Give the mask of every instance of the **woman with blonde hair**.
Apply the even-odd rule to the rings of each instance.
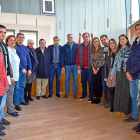
[[[90,103],[94,104],[94,103],[98,104],[100,102],[100,98],[102,95],[102,79],[101,75],[103,64],[104,59],[103,52],[103,48],[100,43],[99,39],[96,37],[94,38],[93,39],[91,45],[91,55],[90,62],[92,67],[93,73],[93,88],[94,94],[93,92],[94,97],[93,101]]]
[[[16,42],[15,37],[14,35],[10,35],[8,36],[7,37],[5,43],[7,47],[9,53],[9,57],[12,68],[13,74],[13,78],[11,80],[11,85],[9,85],[9,89],[7,93],[7,101],[6,99],[7,107],[7,113],[11,116],[15,117],[19,117],[19,114],[18,113],[14,111],[13,104],[13,94],[15,99],[14,90],[16,86],[17,88],[17,84],[19,79],[19,68],[20,60],[16,52]]]
[[[115,75],[114,80],[111,80],[111,72],[113,67],[114,61],[116,55],[117,47],[117,43],[115,39],[113,38],[109,40],[108,50],[108,54],[105,55],[105,59],[104,70],[104,81],[106,81],[106,85],[109,87],[110,95],[110,99],[111,107],[110,112],[114,112],[114,97],[115,89],[116,81],[116,77]],[[106,109],[106,106],[105,107]]]

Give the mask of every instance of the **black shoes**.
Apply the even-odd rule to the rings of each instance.
[[[15,109],[18,111],[21,111],[23,109],[18,105],[16,107],[15,105]]]
[[[92,102],[90,103],[92,104],[96,104],[100,103],[100,99],[98,98],[94,98]]]
[[[4,130],[5,128],[0,122],[0,130]]]
[[[39,100],[40,100],[40,96],[37,96],[36,99]]]
[[[30,97],[29,100],[29,101],[33,102],[35,100]]]
[[[100,99],[98,97],[96,100],[96,104],[99,104],[100,103]]]
[[[44,95],[40,97],[43,97],[41,98],[47,99],[49,98],[45,95]]]
[[[5,136],[5,133],[0,130],[0,136]]]
[[[94,98],[91,103],[91,104],[95,104],[96,102],[96,98]]]
[[[52,98],[52,94],[49,94],[48,98]]]
[[[133,130],[140,130],[140,124],[139,122],[137,126],[136,124],[136,126],[131,129]]]
[[[111,107],[110,112],[114,112],[114,108],[113,110]]]
[[[61,98],[60,94],[58,93],[56,93],[56,97]]]
[[[20,102],[20,105],[29,105],[29,102]]]
[[[130,117],[122,121],[127,122],[138,122],[138,119],[135,119],[130,116]]]

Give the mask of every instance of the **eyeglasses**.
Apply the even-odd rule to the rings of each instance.
[[[109,43],[109,45],[114,45],[116,43]]]
[[[93,43],[98,43],[100,41],[93,41]]]
[[[24,39],[24,37],[23,37],[19,37],[17,38]]]

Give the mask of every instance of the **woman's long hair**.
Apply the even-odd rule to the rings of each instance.
[[[113,41],[115,44],[115,52],[117,52],[117,46],[118,48],[117,41],[113,38],[112,37],[109,41],[108,50],[108,56],[111,56],[112,54],[112,49],[110,47],[110,41]]]
[[[12,37],[14,37],[15,39],[15,41],[17,40],[16,39],[15,36],[13,35],[9,35],[8,37],[7,35],[5,42],[6,46],[8,46],[8,40]],[[15,43],[14,49],[15,48],[16,50],[16,41]]]
[[[97,51],[101,50],[103,47],[101,45],[100,41],[98,37],[94,37],[91,44],[91,53],[95,53],[95,46],[93,44],[94,40],[97,39],[98,39],[99,43],[99,47]]]
[[[118,45],[117,52],[119,51],[122,45],[120,43],[120,37],[122,37],[122,36],[126,38],[127,41],[126,46],[129,46],[127,47],[131,48],[131,46],[130,42],[128,38],[125,34],[121,34],[119,37],[119,41]]]

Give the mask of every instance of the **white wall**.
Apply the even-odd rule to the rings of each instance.
[[[56,33],[60,38],[61,39],[60,44],[62,45],[66,43],[67,42],[67,38],[66,37],[68,33],[72,33],[74,36],[75,42],[78,42],[79,37],[79,33],[89,32],[90,34],[93,33],[93,36],[99,37],[103,34],[108,34],[109,38],[113,38],[118,39],[118,36],[123,33],[126,33],[126,19],[125,4],[125,0],[56,0]],[[109,28],[107,28],[108,8],[109,6],[109,12],[110,24]],[[62,28],[60,31],[59,23],[60,25],[60,20],[62,24]],[[84,22],[86,19],[86,29],[84,29]]]
[[[12,13],[2,13],[0,20],[0,24],[1,24],[5,25],[7,29],[10,29],[15,30],[15,36],[20,30],[33,31],[37,31],[38,33],[38,41],[39,43],[39,39],[43,38],[44,39],[46,40],[46,46],[47,46],[53,43],[53,38],[56,34],[56,17],[52,16],[45,16],[39,15],[41,16],[37,15],[39,16],[34,15],[20,14],[18,16],[18,24],[16,24],[16,14]],[[36,27],[36,18],[38,18],[38,27]]]

